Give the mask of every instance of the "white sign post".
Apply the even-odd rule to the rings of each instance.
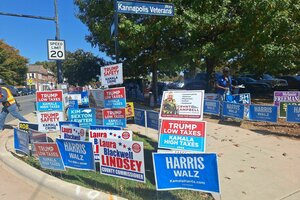
[[[48,46],[47,44],[48,50],[48,60],[65,60],[65,41],[63,40],[47,40]]]

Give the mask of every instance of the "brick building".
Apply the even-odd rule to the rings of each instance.
[[[41,65],[28,65],[27,80],[27,87],[31,89],[36,89],[37,91],[41,91],[55,89],[56,87],[56,83],[57,81],[55,76],[54,73],[49,70],[45,68]]]

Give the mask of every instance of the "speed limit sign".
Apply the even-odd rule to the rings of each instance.
[[[48,44],[48,59],[51,60],[65,60],[65,41],[63,40],[47,40]]]

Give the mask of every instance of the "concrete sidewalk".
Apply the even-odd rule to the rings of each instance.
[[[233,127],[207,122],[207,152],[215,152],[218,154],[219,172],[222,200],[255,200],[300,200],[300,140],[291,138],[268,135],[263,135],[237,127]],[[157,140],[158,138],[158,131],[149,128],[146,135],[145,131],[145,128],[134,125],[129,125],[129,129],[139,132]]]

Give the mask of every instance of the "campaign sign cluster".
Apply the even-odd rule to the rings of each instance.
[[[79,109],[69,109],[68,112],[68,117],[70,121],[74,122],[78,122],[80,125],[80,127],[87,128],[88,128],[92,125],[95,125],[96,121],[95,109],[93,108],[83,108]]]
[[[56,90],[58,91],[38,91],[36,92],[36,96],[37,110],[40,111],[63,111],[63,94],[61,90]]]
[[[218,168],[216,154],[214,153],[208,153],[204,154],[196,153],[186,153],[182,154],[178,153],[153,153],[154,170],[155,172],[156,186],[157,190],[164,190],[185,189],[201,191],[208,192],[213,192],[220,193],[220,190],[218,174]]]
[[[202,152],[205,152],[205,142],[206,122],[202,121],[197,121],[179,120],[165,120],[163,119],[161,124],[159,142],[159,148],[161,148],[187,150]]]
[[[82,170],[95,170],[93,151],[93,146],[91,142],[78,141],[72,140],[56,139],[57,144],[63,160],[65,166],[71,168]]]
[[[56,143],[34,143],[34,146],[40,162],[42,168],[54,170],[61,170],[61,171],[65,170],[65,168],[59,151]]]
[[[146,178],[145,176],[144,155],[144,150],[142,142],[132,141],[127,141],[108,139],[102,138],[104,139],[100,139],[99,145],[100,161],[100,173],[106,175],[132,180],[140,182],[145,182]]]

